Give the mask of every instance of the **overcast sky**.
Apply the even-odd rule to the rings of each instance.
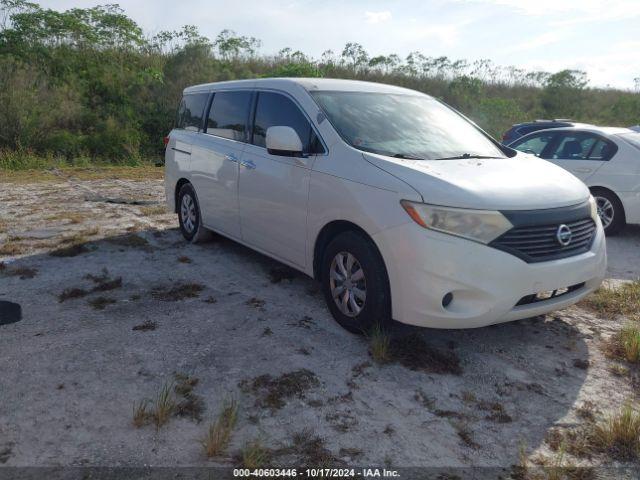
[[[202,33],[213,39],[224,28],[262,40],[261,53],[273,54],[286,46],[316,57],[329,48],[339,53],[346,42],[359,42],[371,55],[397,53],[403,56],[418,49],[428,56],[448,56],[452,58],[473,60],[487,58],[500,65],[514,65],[528,69],[554,71],[566,68],[586,70],[592,86],[612,86],[629,89],[634,88],[634,78],[640,77],[640,0],[368,0],[239,0],[233,1],[211,0],[120,0],[119,5],[149,33],[179,28],[186,24],[197,25]],[[62,9],[93,6],[102,3],[117,3],[113,0],[39,0],[43,7]]]

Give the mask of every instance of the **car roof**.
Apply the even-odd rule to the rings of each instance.
[[[191,86],[184,89],[184,94],[231,88],[279,88],[286,89],[297,86],[303,88],[308,91],[339,91],[385,93],[391,94],[412,95],[428,96],[421,92],[396,86],[373,82],[369,82],[354,80],[323,78],[263,78],[259,79],[239,80],[209,83]]]
[[[540,119],[532,121],[517,123],[512,125],[512,128],[517,128],[525,126],[555,125],[560,124],[564,126],[569,126],[577,123],[571,120],[561,119],[549,120]]]
[[[607,127],[592,125],[585,124],[575,125],[577,126],[555,128],[540,130],[527,135],[531,135],[535,133],[546,132],[560,132],[564,131],[569,132],[580,132],[595,133],[600,134],[605,136],[610,135],[614,135],[624,133],[630,133],[633,131],[627,128],[615,127]]]

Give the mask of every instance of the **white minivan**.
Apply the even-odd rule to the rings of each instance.
[[[200,241],[212,230],[252,248],[318,279],[333,317],[348,331],[361,332],[394,319],[407,324],[439,328],[479,327],[543,314],[575,303],[600,285],[606,270],[605,238],[593,198],[585,185],[570,173],[548,162],[500,145],[459,113],[426,94],[398,87],[357,81],[324,79],[280,78],[211,83],[186,88],[166,149],[165,184],[168,206],[178,214],[181,231],[188,241]]]

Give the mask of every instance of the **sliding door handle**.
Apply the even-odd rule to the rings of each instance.
[[[230,161],[234,163],[238,163],[238,159],[232,154],[227,154],[224,156],[225,160]]]

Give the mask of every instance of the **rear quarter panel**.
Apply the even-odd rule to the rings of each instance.
[[[619,149],[615,156],[610,160],[606,162],[590,177],[585,182],[590,188],[597,187],[604,187],[614,192],[620,199],[623,205],[627,222],[635,224],[640,224],[640,150],[637,149],[623,142],[617,142]]]
[[[175,193],[177,182],[182,178],[190,179],[190,168],[192,135],[197,134],[194,132],[189,132],[182,130],[172,130],[169,136],[169,142],[167,145],[165,153],[165,194],[167,206],[170,211],[175,211],[176,207],[175,202]]]

